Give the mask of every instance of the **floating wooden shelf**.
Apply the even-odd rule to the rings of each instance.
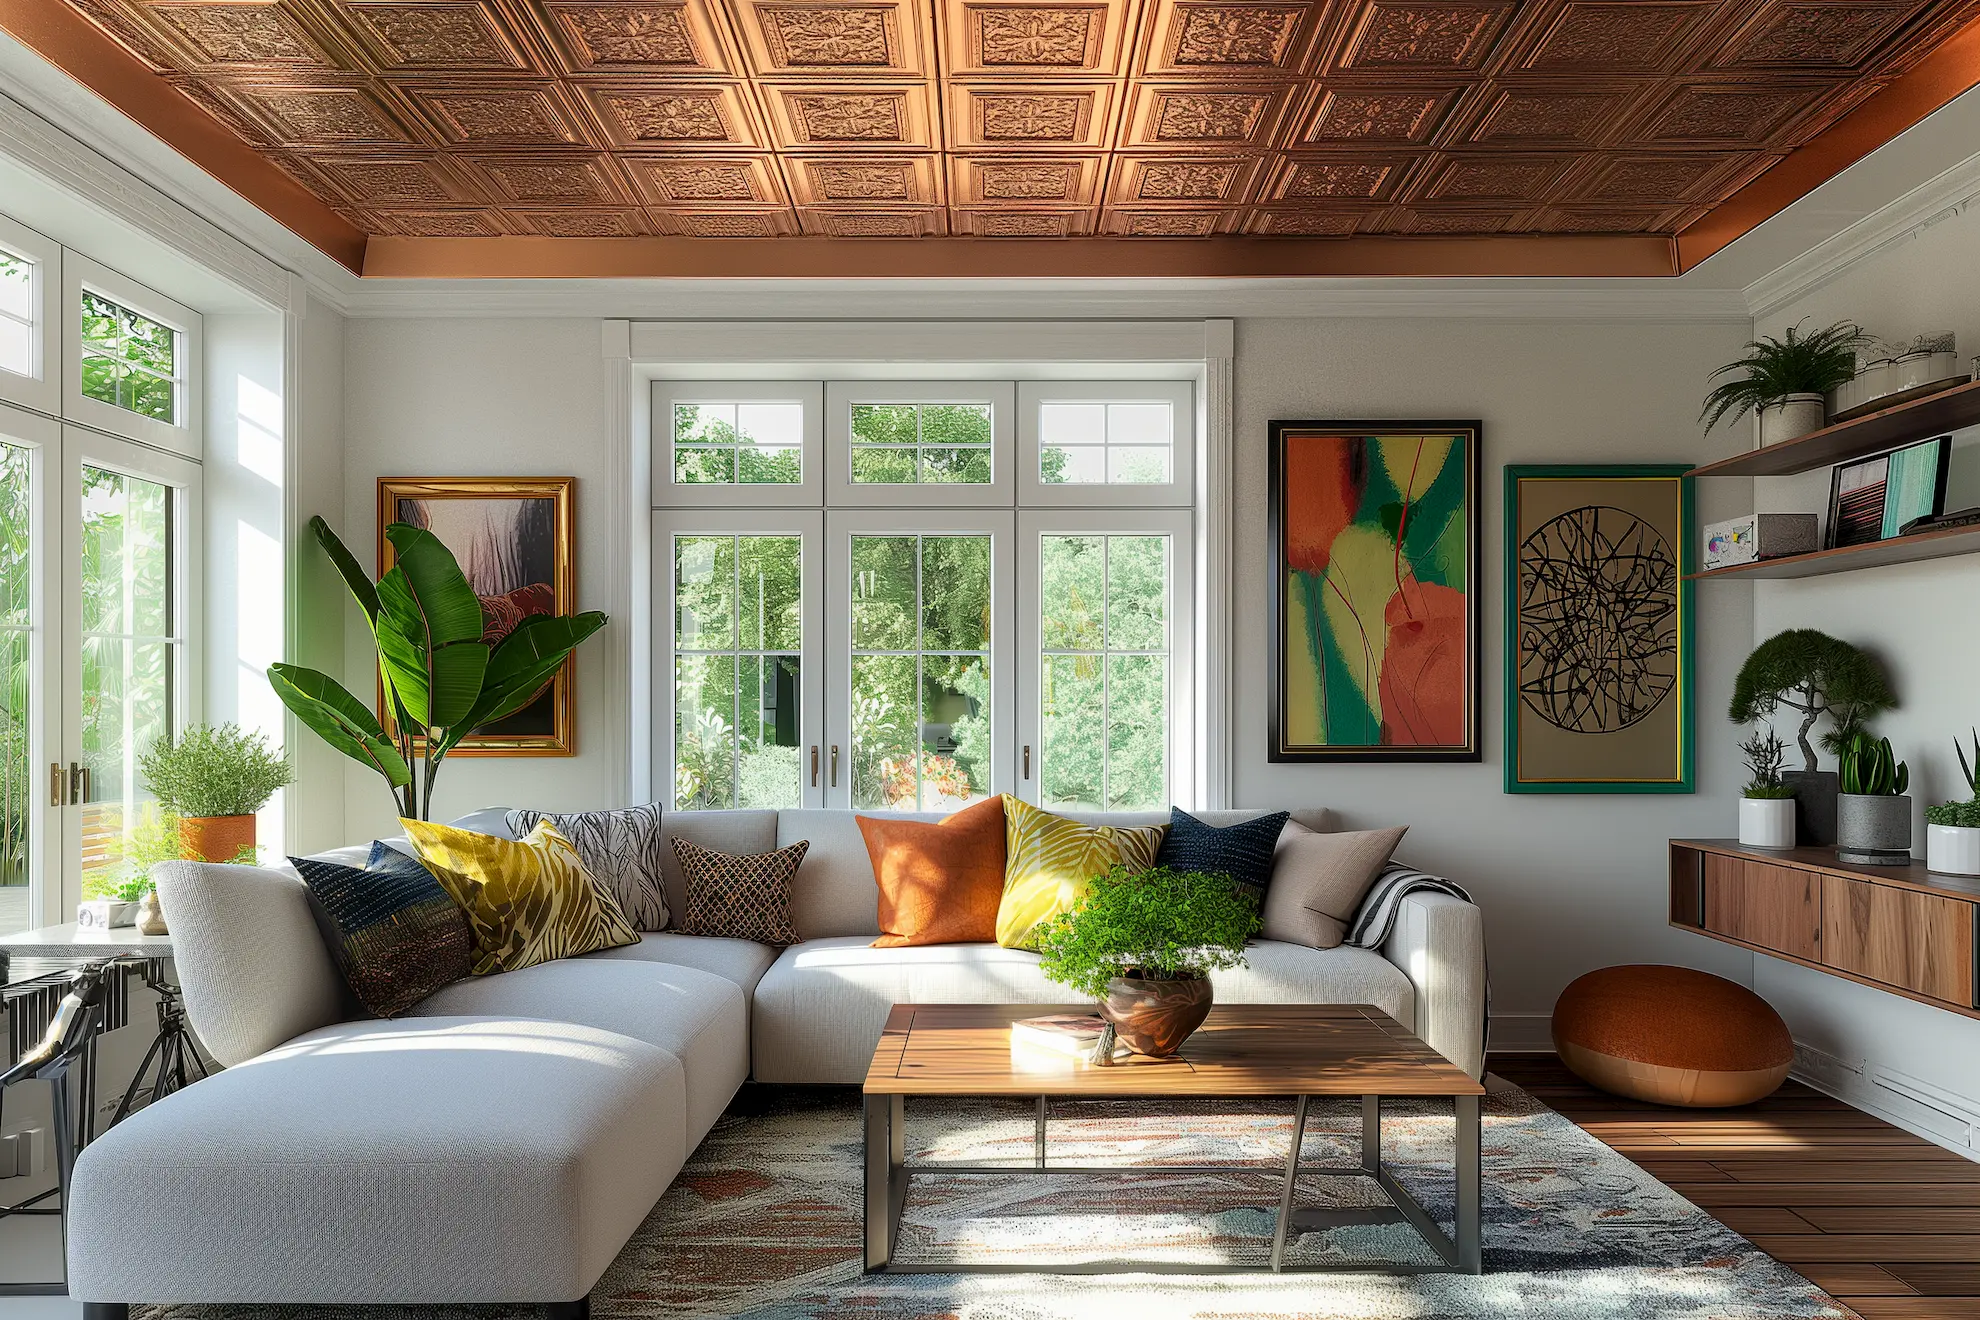
[[[1724,567],[1686,575],[1689,580],[1748,579],[1799,579],[1980,552],[1980,524],[1961,527],[1925,531],[1895,538]]]
[[[1980,380],[1882,410],[1788,441],[1748,452],[1695,469],[1692,476],[1748,477],[1793,475],[1841,463],[1905,443],[1980,424]]]

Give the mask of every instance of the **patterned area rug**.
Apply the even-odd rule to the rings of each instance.
[[[1821,1292],[1524,1092],[1494,1079],[1484,1112],[1484,1276],[1341,1274],[1056,1276],[1039,1274],[863,1276],[860,1267],[862,1173],[858,1095],[845,1091],[750,1088],[734,1104],[592,1294],[595,1317],[739,1317],[745,1320],[1319,1320],[1465,1320],[1514,1316],[1585,1320],[1843,1320],[1847,1315]],[[1052,1163],[1259,1163],[1259,1174],[1020,1177],[916,1176],[904,1218],[899,1260],[921,1262],[1139,1257],[1162,1262],[1243,1262],[1267,1256],[1290,1123],[1289,1103],[1131,1101],[1056,1105],[1052,1111]],[[1033,1114],[1028,1103],[908,1101],[908,1159],[1029,1165]],[[1386,1112],[1384,1151],[1390,1170],[1449,1229],[1451,1117],[1400,1103]],[[1430,1250],[1405,1225],[1364,1225],[1304,1235],[1288,1251],[1288,1263],[1429,1262]],[[1351,1165],[1359,1161],[1359,1108],[1351,1102],[1319,1108],[1307,1133],[1305,1163]],[[187,1307],[151,1308],[150,1320],[297,1320],[357,1315],[356,1308]],[[1382,1204],[1366,1179],[1301,1178],[1299,1205]],[[392,1314],[425,1320],[528,1314],[511,1308],[395,1308]]]

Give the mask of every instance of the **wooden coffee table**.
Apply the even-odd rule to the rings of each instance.
[[[1012,1021],[1051,1013],[1091,1011],[1091,1005],[902,1005],[892,1008],[864,1084],[866,1270],[872,1272],[1204,1273],[1292,1269],[1480,1273],[1480,1084],[1380,1010],[1368,1005],[1218,1005],[1174,1059],[1154,1060],[1135,1056],[1105,1067],[1035,1049],[1014,1050],[1008,1036]],[[1114,1260],[1067,1263],[913,1264],[893,1260],[909,1181],[916,1171],[1006,1177],[1055,1174],[1259,1172],[1257,1165],[1051,1166],[1046,1159],[1047,1106],[1051,1098],[1294,1096],[1294,1129],[1284,1170],[1269,1264],[1215,1264]],[[1036,1097],[1035,1152],[1032,1167],[905,1162],[903,1102],[908,1097]],[[1448,1236],[1381,1164],[1381,1101],[1386,1097],[1450,1097],[1456,1114],[1454,1235]],[[1442,1265],[1345,1263],[1287,1267],[1284,1258],[1289,1232],[1383,1222],[1409,1222],[1441,1257]],[[1357,1167],[1300,1165],[1300,1151],[1312,1097],[1362,1097],[1362,1163]],[[1366,1177],[1380,1185],[1393,1206],[1295,1210],[1293,1198],[1299,1175]]]

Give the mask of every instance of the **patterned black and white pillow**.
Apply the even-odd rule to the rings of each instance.
[[[705,849],[677,837],[671,840],[685,878],[686,912],[678,927],[683,934],[743,939],[780,947],[801,943],[802,937],[795,927],[791,906],[794,879],[810,845],[806,840],[766,854],[746,855],[728,854]]]
[[[632,808],[575,813],[551,813],[515,808],[507,813],[506,824],[516,838],[524,838],[545,820],[572,842],[585,869],[610,892],[635,930],[652,932],[666,929],[669,917],[662,877],[662,860],[665,854],[661,804],[654,803]]]

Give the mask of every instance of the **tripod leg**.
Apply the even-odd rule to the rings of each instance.
[[[164,1049],[168,1046],[168,1037],[161,1033],[151,1044],[134,1075],[110,1121],[110,1126],[114,1126],[128,1115],[135,1099],[144,1082],[146,1070],[157,1060],[159,1064],[159,1080],[152,1084],[152,1099],[157,1099],[165,1067]]]

